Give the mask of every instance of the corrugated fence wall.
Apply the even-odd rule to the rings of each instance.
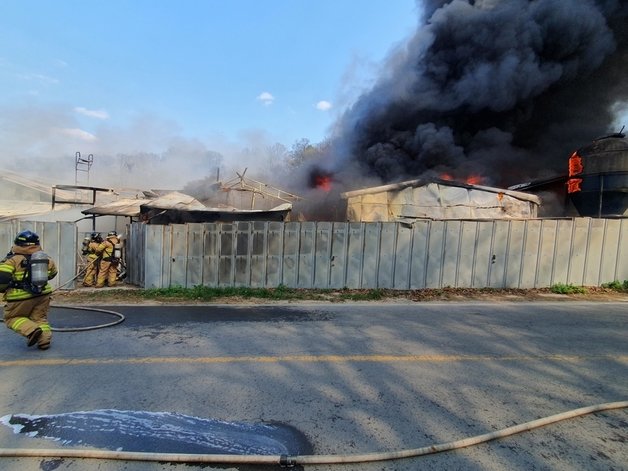
[[[464,220],[420,220],[413,223],[245,222],[226,224],[147,225],[132,223],[128,241],[129,281],[146,288],[189,287],[200,285],[222,287],[232,286],[314,288],[376,288],[411,289],[451,287],[535,288],[561,283],[596,287],[606,282],[628,280],[628,219],[604,219],[577,218],[571,219],[497,220],[492,221]]]
[[[14,221],[0,223],[0,250],[4,250],[3,256],[10,251],[17,233],[23,230],[32,230],[39,235],[43,251],[56,262],[58,270],[58,276],[50,282],[55,289],[62,285],[66,289],[71,289],[75,287],[75,279],[77,272],[77,232],[76,225],[72,222],[36,222]]]

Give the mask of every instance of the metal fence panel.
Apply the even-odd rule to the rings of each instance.
[[[489,268],[490,279],[489,282],[489,287],[496,288],[504,288],[505,284],[507,264],[507,257],[509,244],[510,226],[509,221],[494,221],[493,230],[491,256]]]
[[[603,244],[604,240],[605,228],[604,220],[600,219],[590,219],[589,236],[587,241],[588,245],[586,250],[585,265],[583,277],[583,285],[597,285],[599,280]]]
[[[364,247],[362,255],[362,265],[361,288],[378,287],[380,252],[381,231],[382,223],[364,224]]]
[[[583,284],[588,243],[590,218],[575,219],[572,231],[572,249],[569,260],[570,263],[569,270],[568,284],[579,285]]]
[[[299,250],[300,224],[296,223],[287,223],[284,228],[283,250],[282,277],[282,284],[289,287],[298,287],[298,270]]]
[[[185,276],[186,280],[186,287],[192,287],[202,285],[203,281],[203,252],[203,237],[204,233],[202,224],[194,223],[188,224],[187,241],[187,249],[186,253],[187,259],[187,263]]]
[[[267,257],[266,286],[271,287],[279,287],[283,282],[283,262],[284,240],[284,223],[271,222],[268,224]]]
[[[255,288],[266,287],[267,256],[267,245],[268,223],[264,222],[252,222],[251,242],[250,251],[251,249],[250,261],[250,286]]]
[[[331,247],[329,288],[341,289],[346,286],[347,263],[348,249],[348,231],[349,227],[348,223],[333,223]]]
[[[475,254],[475,241],[477,233],[478,221],[461,221],[461,225],[458,245],[459,249],[458,262],[456,281],[456,286],[468,288],[472,286],[473,280],[473,262]]]
[[[398,255],[396,250],[397,234],[398,224],[388,222],[380,224],[379,243],[377,244],[378,250],[378,269],[376,287],[383,288],[389,289],[394,287],[394,280],[395,262]]]
[[[362,287],[362,281],[364,245],[364,233],[365,223],[350,223],[349,228],[348,255],[346,283],[347,288],[353,289]]]
[[[170,228],[170,239],[171,243],[170,266],[169,276],[171,277],[170,285],[186,287],[188,286],[186,274],[188,262],[188,237],[187,225],[181,224],[173,224]]]
[[[412,224],[390,223],[316,223],[246,222],[226,224],[199,224],[131,227],[127,268],[136,267],[134,259],[144,258],[142,277],[132,273],[130,279],[143,281],[143,287],[197,286],[232,286],[322,288],[380,288],[411,289],[452,287],[510,287],[527,288],[551,286],[556,283],[595,285],[628,278],[628,266],[624,259],[628,253],[628,219],[611,220],[577,218],[560,220],[466,221],[417,221]],[[75,258],[77,244],[74,226],[65,226],[54,223],[35,223],[26,227],[43,233],[51,256],[70,250]],[[0,226],[0,240],[10,244],[18,227],[5,224]]]
[[[521,282],[520,284],[522,270],[524,247],[525,233],[527,225],[525,221],[511,221],[509,229],[507,258],[506,263],[506,271],[504,283],[504,287],[509,288],[521,288]]]
[[[492,261],[491,245],[493,234],[493,221],[479,221],[478,226],[477,237],[475,243],[475,255],[473,265],[473,282],[472,287],[477,288],[489,286],[489,267]]]
[[[129,235],[126,242],[125,255],[127,270],[127,281],[132,284],[140,286],[145,286],[145,268],[146,238],[146,224],[131,224],[129,227]]]
[[[215,224],[205,224],[202,236],[203,242],[203,254],[202,277],[202,284],[210,286],[219,286],[219,274],[220,238],[220,227]]]
[[[443,256],[445,241],[445,221],[432,221],[430,229],[428,241],[427,256],[426,283],[426,288],[438,288],[442,287],[442,278]]]
[[[314,272],[313,287],[325,289],[329,287],[330,283],[331,259],[333,222],[318,222],[315,227],[314,266]]]
[[[223,287],[233,286],[234,282],[235,249],[236,242],[235,231],[235,224],[221,224],[219,232],[219,243],[218,266],[218,286]]]
[[[429,244],[432,221],[419,221],[413,224],[412,262],[410,277],[410,289],[421,289],[427,287],[427,270],[429,259]]]
[[[557,225],[555,220],[542,220],[539,230],[540,237],[539,244],[539,249],[537,261],[537,272],[534,284],[535,287],[544,286],[550,286],[552,283],[552,275],[555,257],[555,248]]]
[[[145,263],[145,274],[144,287],[149,288],[154,288],[169,287],[169,284],[166,283],[161,269],[163,264],[164,253],[167,248],[164,243],[163,232],[165,226],[153,225],[147,225],[145,234],[146,242],[144,257]],[[133,254],[137,256],[142,254]]]
[[[628,256],[628,219],[622,219],[621,222],[620,234],[617,249],[616,263],[617,263],[616,273],[612,281],[616,280],[621,281],[628,279],[628,262],[627,264]],[[609,247],[609,252],[613,252],[613,247]]]
[[[556,233],[554,257],[553,272],[551,282],[551,284],[556,284],[558,283],[567,284],[569,279],[569,262],[572,249],[572,242],[573,220],[558,220]]]
[[[442,273],[440,282],[441,286],[450,287],[456,287],[457,283],[460,254],[460,245],[462,226],[462,221],[446,221],[444,229],[444,241],[442,266],[441,273]]]
[[[521,270],[519,287],[528,289],[536,287],[537,266],[539,255],[541,236],[541,220],[531,220],[526,222],[526,226],[524,235],[522,255]]]
[[[233,277],[235,286],[250,286],[251,282],[251,272],[252,242],[253,238],[252,236],[253,222],[239,222],[233,225],[235,232],[234,236],[235,244],[235,263],[233,264],[234,270]]]
[[[300,224],[299,239],[299,245],[297,253],[297,261],[298,265],[297,272],[298,281],[296,286],[299,288],[313,288],[315,261],[315,247],[316,223],[312,222],[305,222]]]
[[[397,231],[394,251],[392,256],[394,257],[394,276],[392,288],[406,290],[410,288],[410,280],[412,263],[413,235],[413,231],[411,226],[399,224],[397,226]]]

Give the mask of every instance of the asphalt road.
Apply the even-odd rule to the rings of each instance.
[[[0,329],[0,440],[2,448],[117,449],[156,452],[200,452],[210,444],[220,450],[254,450],[280,442],[295,454],[340,455],[412,449],[478,435],[584,406],[628,400],[628,303],[419,303],[299,304],[252,306],[102,306],[125,316],[124,323],[101,329],[54,333],[52,350],[44,352],[26,346],[24,340],[7,329]],[[323,470],[603,470],[628,469],[628,409],[619,409],[574,419],[472,447],[414,458],[363,464],[297,466],[292,469]],[[0,470],[188,470],[188,464],[47,458],[4,458],[0,458]],[[54,328],[82,328],[114,321],[116,316],[100,312],[55,308],[50,315]],[[222,465],[196,465],[208,469],[267,470],[278,466]]]

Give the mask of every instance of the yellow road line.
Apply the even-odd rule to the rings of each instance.
[[[0,361],[0,367],[31,366],[70,366],[93,365],[176,364],[217,364],[240,363],[277,363],[290,362],[313,363],[379,362],[384,363],[404,362],[413,363],[473,362],[494,361],[542,361],[571,362],[591,360],[605,360],[628,361],[628,355],[570,355],[549,354],[545,355],[299,355],[265,356],[204,357],[149,357],[127,358],[113,358],[41,359]]]

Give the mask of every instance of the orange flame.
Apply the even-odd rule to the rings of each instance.
[[[331,191],[331,185],[332,181],[331,177],[324,175],[319,175],[315,177],[315,187],[319,189],[321,189],[327,192]]]
[[[466,178],[466,183],[472,185],[478,185],[482,183],[483,182],[483,178],[479,175],[471,175]]]
[[[570,178],[567,182],[567,192],[569,193],[573,193],[582,191],[581,188],[582,179],[578,178]]]
[[[583,173],[584,168],[582,159],[575,151],[569,159],[568,168],[570,177]]]
[[[470,175],[463,179],[462,181],[466,183],[471,185],[475,185],[482,184],[484,180],[482,176],[478,175]],[[451,174],[447,173],[442,173],[438,176],[442,180],[451,181],[456,180]]]

